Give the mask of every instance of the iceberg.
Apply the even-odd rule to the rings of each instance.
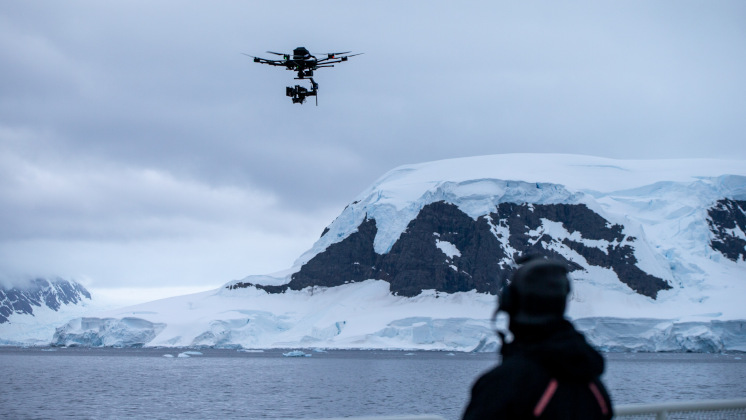
[[[313,354],[308,354],[304,352],[299,350],[294,350],[296,351],[291,351],[283,354],[284,357],[311,357],[312,355]]]

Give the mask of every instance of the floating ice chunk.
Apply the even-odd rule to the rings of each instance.
[[[309,357],[313,356],[311,354],[307,354],[302,351],[297,350],[295,351],[291,351],[287,353],[283,353],[283,356],[286,357]]]
[[[164,354],[163,357],[168,358],[173,358],[175,357],[171,354]]]
[[[189,358],[190,356],[191,355],[184,353],[186,352],[182,352],[177,355],[178,358]]]
[[[203,353],[198,351],[187,351],[185,352],[182,353],[189,356],[199,356],[203,355]]]
[[[265,350],[257,349],[237,349],[238,352],[253,353],[263,353],[264,351]]]

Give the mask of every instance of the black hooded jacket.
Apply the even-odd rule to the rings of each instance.
[[[488,419],[610,419],[613,413],[610,398],[599,378],[604,369],[604,361],[601,355],[588,344],[582,334],[576,331],[570,322],[563,319],[553,323],[533,326],[511,324],[510,329],[514,336],[513,342],[502,345],[502,364],[478,378],[472,389],[471,399],[463,415],[463,420]]]

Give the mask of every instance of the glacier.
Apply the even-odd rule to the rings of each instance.
[[[495,305],[495,296],[473,292],[448,294],[426,291],[417,297],[405,298],[390,295],[386,281],[369,280],[336,287],[316,290],[291,291],[278,295],[250,288],[233,291],[222,289],[197,295],[186,295],[107,312],[105,317],[75,319],[57,329],[51,344],[57,346],[167,347],[261,349],[275,348],[282,349],[382,349],[493,352],[500,346],[490,317]],[[571,318],[578,329],[584,333],[591,344],[604,351],[666,352],[709,352],[746,351],[746,320],[716,320],[721,314],[704,314],[699,317],[675,318],[635,318],[593,317]]]
[[[614,270],[590,264],[571,247],[562,246],[562,239],[578,243],[602,255],[619,243],[587,238],[553,220],[543,219],[530,238],[547,234],[557,239],[554,250],[583,268],[573,272],[573,290],[568,306],[568,316],[596,347],[608,351],[684,351],[705,352],[746,351],[746,309],[741,301],[746,292],[745,227],[728,219],[718,220],[716,208],[742,218],[743,208],[736,204],[746,199],[746,161],[715,159],[619,160],[576,155],[514,154],[455,159],[403,166],[390,171],[357,196],[327,228],[321,238],[287,270],[276,274],[247,276],[213,291],[164,299],[135,306],[90,314],[58,326],[49,340],[52,345],[199,347],[262,349],[268,348],[409,349],[456,351],[495,351],[499,346],[491,319],[497,296],[474,291],[450,293],[425,289],[415,296],[392,295],[389,283],[382,280],[349,281],[336,287],[309,286],[300,290],[282,289],[303,266],[320,253],[354,234],[365,220],[375,220],[378,229],[374,239],[375,253],[387,253],[422,209],[434,202],[450,203],[473,219],[484,217],[506,202],[530,209],[539,205],[574,204],[586,206],[611,224],[623,226],[622,238],[636,238],[634,257],[640,270],[663,280],[668,287],[652,297],[638,293],[622,282]],[[455,244],[433,234],[433,240],[445,260],[458,258],[462,251]],[[493,222],[491,229],[496,238],[506,238],[505,227]],[[273,286],[283,291],[270,294],[260,286]]]

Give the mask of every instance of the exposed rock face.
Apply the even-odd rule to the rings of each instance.
[[[392,292],[407,296],[415,296],[426,288],[449,293],[474,290],[481,292],[495,293],[502,286],[500,282],[501,276],[500,262],[506,255],[493,234],[486,218],[472,219],[454,205],[440,201],[432,203],[424,207],[415,219],[410,222],[406,229],[387,254],[383,255],[378,265],[384,274],[377,278],[389,281]]]
[[[45,306],[58,311],[62,305],[75,304],[81,302],[84,298],[91,299],[91,295],[82,285],[59,278],[50,280],[38,278],[29,281],[25,286],[6,289],[0,289],[0,323],[8,322],[8,317],[13,313],[33,315],[34,307],[40,307]]]
[[[623,226],[617,224],[613,225],[584,205],[559,204],[541,205],[501,203],[497,212],[490,215],[499,225],[508,227],[510,234],[508,242],[512,248],[520,253],[538,254],[565,261],[573,269],[582,269],[581,265],[565,258],[555,250],[565,247],[573,250],[582,256],[589,265],[610,268],[616,273],[619,279],[637,293],[654,298],[659,291],[672,288],[665,281],[642,271],[637,265],[634,249],[636,238],[622,234]],[[560,232],[547,226],[546,222],[558,222],[566,232]]]
[[[709,218],[708,223],[714,236],[710,243],[711,247],[721,253],[729,259],[733,261],[746,260],[746,201],[741,201],[726,199],[722,199],[717,202],[715,206],[711,207],[708,211]]]
[[[280,286],[256,286],[271,293],[279,293],[287,289],[298,290],[311,286],[333,287],[346,282],[379,279],[389,281],[392,293],[414,297],[427,288],[449,293],[472,290],[498,294],[514,269],[511,262],[517,255],[528,253],[543,255],[565,261],[573,271],[592,265],[614,270],[620,280],[638,293],[655,299],[659,291],[672,288],[665,281],[641,270],[634,255],[636,238],[624,235],[622,225],[613,225],[583,204],[526,204],[502,203],[490,214],[473,219],[453,204],[440,201],[425,205],[386,254],[377,254],[374,249],[374,241],[377,231],[376,220],[366,218],[357,231],[313,257],[294,274],[288,284]],[[564,257],[571,249],[586,261],[571,261]],[[237,283],[230,287],[247,287],[249,283]]]

